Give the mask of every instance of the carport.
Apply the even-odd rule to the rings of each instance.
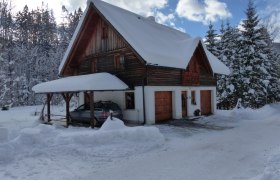
[[[91,127],[94,127],[94,91],[120,91],[128,89],[128,87],[125,83],[115,76],[109,73],[94,73],[96,74],[83,75],[67,77],[47,82],[42,83],[35,85],[32,89],[35,93],[40,94],[47,94],[47,119],[49,123],[51,120],[51,101],[54,94],[61,94],[66,104],[66,126],[68,127],[70,123],[70,101],[75,93],[83,92],[88,94],[90,98],[91,123]]]

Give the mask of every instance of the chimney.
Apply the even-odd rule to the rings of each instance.
[[[156,21],[154,16],[148,16],[147,19],[153,22],[157,22]]]

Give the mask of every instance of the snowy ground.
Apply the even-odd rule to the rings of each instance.
[[[22,180],[61,179],[73,180],[78,179],[110,179],[137,180],[144,179],[179,180],[183,179],[202,180],[225,180],[229,179],[272,180],[280,179],[280,104],[274,104],[258,110],[247,110],[219,111],[217,115],[201,119],[197,123],[203,126],[178,127],[167,125],[127,127],[117,120],[106,122],[102,128],[93,130],[88,128],[76,127],[65,128],[57,125],[53,126],[39,124],[36,120],[39,116],[34,116],[35,111],[39,111],[41,107],[25,107],[15,108],[8,111],[0,111],[0,180],[18,179]],[[57,113],[63,111],[56,108]]]

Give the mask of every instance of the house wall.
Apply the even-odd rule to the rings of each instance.
[[[213,87],[205,86],[197,87],[195,86],[191,87],[173,86],[145,86],[144,95],[145,93],[146,124],[155,124],[155,91],[172,91],[172,99],[173,119],[182,119],[182,105],[181,92],[186,90],[188,95],[187,102],[187,116],[193,116],[193,112],[197,109],[200,109],[200,90],[211,90],[211,101],[212,112],[215,113],[216,111],[216,87],[212,86]],[[124,118],[125,120],[132,121],[138,123],[143,123],[143,86],[138,86],[132,91],[117,91],[95,92],[94,95],[94,101],[105,100],[109,100],[114,102],[118,104],[121,108],[123,112]],[[129,110],[125,108],[125,92],[135,92],[135,110]],[[196,105],[191,105],[191,91],[195,91],[196,97]],[[82,104],[84,100],[83,97],[83,93],[80,93],[79,98],[79,103]]]
[[[101,100],[106,101],[112,101],[118,104],[122,110],[123,112],[124,119],[140,123],[140,119],[142,116],[140,118],[139,110],[139,106],[141,106],[141,99],[142,97],[141,92],[129,91],[108,91],[104,92],[95,92],[94,97],[96,102]],[[125,92],[135,92],[135,109],[134,110],[128,109],[126,109],[125,98]],[[138,103],[137,105],[136,103],[137,101]]]
[[[172,99],[173,117],[174,119],[178,119],[182,118],[182,105],[181,92],[183,91],[187,91],[188,93],[187,106],[187,116],[193,116],[193,112],[197,109],[200,109],[200,91],[203,90],[211,90],[211,102],[213,115],[216,111],[216,87],[214,86],[208,87],[210,86],[198,86],[200,87],[194,86],[185,87],[179,86],[148,86],[146,87],[145,88],[145,93],[146,115],[146,120],[147,124],[155,124],[155,92],[158,91],[172,91]],[[191,91],[195,90],[196,100],[196,105],[192,105],[191,102]],[[141,107],[140,112],[144,113],[143,112],[142,109]]]
[[[98,13],[91,9],[85,21],[85,24],[80,33],[69,58],[66,70],[62,75],[79,75],[103,72],[107,72],[115,75],[124,82],[132,89],[136,87],[144,84],[147,86],[216,86],[216,81],[202,46],[201,44],[198,45],[189,63],[188,67],[182,67],[182,69],[166,67],[162,67],[157,65],[146,65],[146,63],[126,41],[114,28],[114,27],[101,17]],[[115,57],[120,55],[124,56],[123,68],[120,69],[116,68]]]

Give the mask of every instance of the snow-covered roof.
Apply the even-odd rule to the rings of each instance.
[[[207,57],[214,73],[219,74],[229,75],[230,73],[230,69],[215,56],[210,52],[207,49],[203,43],[203,47],[205,51]]]
[[[97,73],[93,74],[76,76],[72,76],[55,80],[39,84],[34,86],[32,89],[35,93],[51,93],[70,92],[91,91],[104,91],[119,90],[123,90],[128,89],[128,87],[125,83],[115,76],[108,73]]]
[[[95,6],[102,14],[126,40],[131,46],[148,64],[175,68],[186,69],[187,66],[199,42],[203,43],[200,37],[192,38],[187,34],[177,30],[157,23],[150,18],[146,18],[131,12],[99,0],[88,0],[88,5],[82,17],[71,41],[59,68],[59,72],[61,73],[65,65],[71,50],[81,29],[82,25],[91,4]],[[214,73],[219,73],[229,72],[229,69],[213,55],[206,53],[211,65],[211,66],[219,64],[219,68],[212,67]],[[217,60],[218,62],[213,62]],[[204,48],[206,50],[205,45]]]

